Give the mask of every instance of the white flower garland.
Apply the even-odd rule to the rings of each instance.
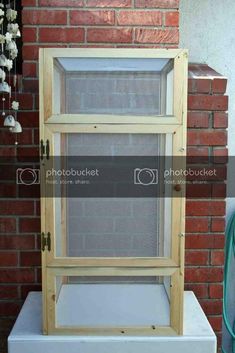
[[[16,20],[17,16],[17,11],[13,10],[14,9],[9,8],[7,11],[6,15],[7,19],[9,22],[14,22],[12,21]],[[3,13],[5,12],[1,10]],[[1,13],[0,11],[0,15],[1,17]]]
[[[4,122],[4,126],[9,127],[11,132],[18,133],[22,131],[20,124],[17,120],[17,113],[19,109],[19,103],[15,98],[10,104],[12,90],[10,85],[5,81],[7,76],[5,70],[9,71],[9,74],[15,64],[14,60],[17,58],[18,54],[17,41],[16,43],[17,38],[21,37],[19,25],[16,21],[18,14],[15,8],[15,4],[16,0],[14,0],[14,5],[12,9],[10,6],[10,1],[6,9],[4,4],[0,1],[0,26],[1,30],[0,39],[0,47],[1,51],[0,56],[0,94],[2,94],[2,116],[5,117],[5,103],[6,99],[5,96],[8,95],[9,100],[9,104],[14,112],[14,116],[9,115],[5,118]],[[7,30],[4,34],[3,25],[5,19],[7,22]],[[14,80],[14,85],[16,85],[16,74]],[[13,126],[15,121],[15,129]],[[17,140],[15,144],[18,144]],[[11,116],[11,119],[7,119],[10,117]]]

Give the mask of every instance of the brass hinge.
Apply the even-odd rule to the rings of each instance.
[[[50,253],[51,249],[51,235],[49,231],[46,235],[44,232],[41,235],[41,247],[42,251],[45,251],[46,246],[47,248],[47,249]]]
[[[49,140],[46,140],[46,144],[45,145],[43,140],[41,140],[40,143],[40,156],[42,161],[44,159],[44,155],[46,155],[46,159],[49,160],[50,156],[50,147]]]

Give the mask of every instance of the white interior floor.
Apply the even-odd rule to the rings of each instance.
[[[170,311],[168,298],[165,289],[163,285],[141,284],[67,284],[62,286],[57,303],[56,317],[58,326],[91,326],[95,327],[114,326],[149,326],[154,325],[169,326]]]

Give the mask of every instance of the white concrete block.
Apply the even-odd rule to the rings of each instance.
[[[29,294],[12,331],[8,339],[8,343],[9,353],[106,353],[202,353],[216,353],[216,337],[196,298],[192,292],[185,292],[184,319],[184,332],[183,336],[158,337],[146,336],[72,336],[46,336],[42,335],[42,320],[41,293],[37,292],[33,292]]]

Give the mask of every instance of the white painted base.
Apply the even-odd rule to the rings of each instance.
[[[42,336],[42,316],[41,293],[33,292],[29,294],[12,331],[8,339],[8,345],[9,353],[88,353],[180,353],[216,353],[216,338],[197,300],[192,292],[185,292],[184,323],[184,336],[159,337],[147,336],[137,336],[139,337],[128,336]]]

